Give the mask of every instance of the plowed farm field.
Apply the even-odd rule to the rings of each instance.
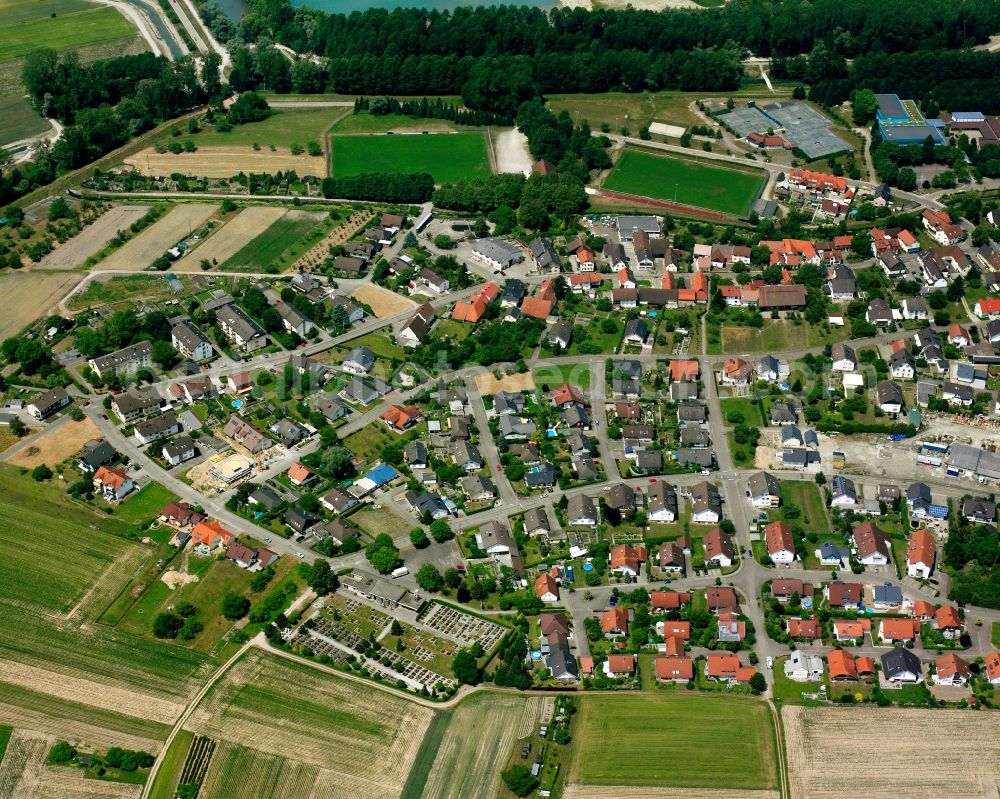
[[[229,178],[241,173],[272,174],[278,172],[294,171],[301,176],[327,177],[326,159],[305,154],[294,155],[289,151],[271,152],[267,147],[255,151],[251,146],[200,146],[194,153],[157,153],[154,148],[147,148],[126,159],[125,163],[132,165],[143,174],[166,175],[176,173],[209,178]]]
[[[286,213],[286,209],[272,206],[253,206],[245,209],[215,232],[187,256],[181,259],[172,267],[172,271],[200,271],[201,260],[207,260],[215,264],[222,264],[238,252],[249,242]]]
[[[221,741],[206,777],[206,795],[212,799],[274,799],[293,796],[320,799],[389,799],[399,796],[434,711],[374,688],[365,688],[313,668],[252,650],[215,686],[185,725],[197,734],[210,736]]]
[[[0,297],[2,297],[2,312],[0,312],[0,340],[16,334],[26,326],[40,317],[45,317],[80,279],[80,275],[61,273],[47,273],[36,271],[28,272],[10,272],[0,275]]]
[[[97,268],[103,270],[139,271],[147,269],[155,259],[165,254],[166,251],[187,237],[212,216],[219,207],[213,204],[187,203],[176,206],[169,213],[115,251],[100,263]]]
[[[786,706],[782,708],[792,799],[839,799],[847,795],[878,799],[897,799],[901,797],[948,797],[952,799],[983,799],[997,796],[1000,788],[1000,743],[996,713],[896,708],[854,708]]]
[[[92,255],[98,252],[121,231],[126,229],[145,214],[152,207],[148,205],[122,205],[110,209],[74,237],[62,244],[57,244],[54,250],[43,258],[39,263],[39,268],[54,269],[72,269],[81,265]]]

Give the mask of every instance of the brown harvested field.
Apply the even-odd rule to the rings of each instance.
[[[158,721],[165,724],[172,724],[184,710],[184,704],[139,693],[126,689],[36,667],[5,659],[0,659],[0,672],[5,682],[72,702],[84,702],[88,705],[143,719]]]
[[[780,799],[780,792],[765,790],[700,789],[694,788],[624,786],[607,786],[568,784],[560,795],[565,799]]]
[[[60,269],[73,269],[83,264],[87,258],[101,250],[113,237],[139,219],[150,209],[151,205],[121,205],[110,209],[82,231],[76,236],[62,244],[55,243],[55,249],[39,262],[39,268]]]
[[[55,739],[37,732],[20,729],[15,729],[12,733],[4,756],[0,764],[0,795],[6,799],[25,799],[32,796],[40,781],[44,760],[48,750]]]
[[[948,797],[952,799],[983,799],[997,796],[1000,788],[1000,740],[996,713],[896,708],[855,708],[786,706],[782,708],[792,799],[838,799],[847,795],[878,799],[896,799],[900,797]]]
[[[162,747],[163,741],[153,738],[112,729],[75,718],[71,718],[64,714],[53,715],[49,713],[22,707],[17,705],[0,702],[0,719],[16,728],[24,728],[60,738],[92,751],[96,748],[107,748],[113,746],[147,751],[156,754]],[[7,797],[0,782],[0,797]]]
[[[28,272],[10,272],[0,275],[0,294],[3,311],[0,315],[0,339],[4,339],[21,331],[25,326],[39,318],[48,315],[76,282],[80,280],[79,274]]]
[[[149,267],[151,263],[205,222],[216,212],[219,206],[212,204],[189,203],[178,205],[165,216],[115,251],[100,263],[98,268],[104,270],[141,271]]]
[[[506,376],[498,380],[492,372],[485,372],[475,376],[475,383],[481,395],[494,394],[502,390],[515,393],[535,390],[535,385],[531,372],[525,372]]]
[[[43,464],[53,467],[81,450],[87,441],[101,437],[100,431],[88,417],[81,421],[68,421],[43,434],[28,445],[14,454],[8,461],[11,465],[31,468]]]
[[[396,316],[416,307],[416,303],[408,298],[378,286],[366,284],[359,287],[353,292],[352,296],[371,307],[374,314],[378,319]]]
[[[255,206],[244,209],[232,219],[214,232],[211,236],[173,266],[171,271],[201,271],[199,264],[204,259],[222,264],[238,252],[250,241],[263,232],[286,213],[286,209],[272,206]]]
[[[164,175],[176,173],[213,178],[227,178],[241,173],[272,173],[293,170],[302,175],[327,176],[326,159],[313,157],[306,154],[293,155],[289,152],[271,152],[267,149],[255,150],[249,146],[201,146],[196,152],[175,154],[169,153],[159,154],[152,148],[145,149],[126,159],[125,163],[131,164],[143,174]]]

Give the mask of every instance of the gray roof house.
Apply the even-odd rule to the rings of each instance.
[[[895,648],[881,655],[882,672],[885,679],[895,682],[917,683],[922,679],[922,669],[919,657],[909,650],[904,648]]]

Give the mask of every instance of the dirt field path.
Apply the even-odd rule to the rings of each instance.
[[[147,148],[125,159],[125,163],[132,165],[143,174],[168,175],[176,172],[210,178],[229,178],[241,172],[252,173],[270,173],[293,170],[300,175],[327,176],[326,160],[323,156],[294,155],[286,149],[272,152],[266,147],[256,150],[249,146],[203,146],[193,153],[158,153],[152,148]]]
[[[134,222],[140,218],[150,209],[151,205],[122,205],[110,209],[74,237],[62,244],[57,244],[54,250],[43,258],[38,264],[38,268],[51,269],[72,269],[81,265],[92,255],[100,250],[121,231],[126,229]]]
[[[517,127],[496,132],[491,130],[495,156],[495,169],[497,173],[511,173],[524,174],[530,171],[533,160],[529,151],[527,138]]]
[[[286,213],[286,208],[273,206],[253,206],[245,209],[213,233],[209,238],[192,250],[190,254],[181,259],[172,267],[172,272],[201,271],[199,265],[202,260],[206,259],[213,263],[222,264],[238,252],[246,244],[255,237],[259,235]]]
[[[517,393],[535,390],[535,385],[531,372],[525,372],[512,375],[507,375],[500,379],[496,378],[492,373],[478,374],[474,377],[477,388],[481,395],[492,395],[502,390]]]
[[[209,219],[218,209],[218,205],[210,204],[190,203],[177,206],[165,216],[114,252],[100,263],[100,270],[121,270],[142,271],[149,267],[151,263]]]

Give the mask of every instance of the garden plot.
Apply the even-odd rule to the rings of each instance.
[[[214,265],[224,263],[286,213],[286,209],[274,206],[253,206],[244,209],[240,213],[217,230],[186,257],[177,262],[173,271],[193,271],[200,270],[200,262],[207,260]]]
[[[462,797],[495,797],[500,789],[500,773],[506,764],[516,741],[534,732],[543,700],[539,697],[529,698],[491,693],[474,697],[461,703],[453,713],[428,776],[422,796],[426,799],[458,799]]]
[[[456,641],[464,647],[478,642],[486,653],[499,643],[506,631],[501,625],[463,612],[437,602],[432,602],[418,619],[421,625],[439,633],[446,637]]]
[[[227,786],[216,793],[205,792],[214,799],[231,796],[245,797],[241,787],[254,781],[247,771],[233,771],[243,759],[268,777],[273,786],[267,793],[255,792],[254,797],[309,796],[308,774],[316,781],[321,770],[333,771],[338,789],[327,796],[399,796],[434,711],[375,688],[360,692],[355,684],[302,664],[251,650],[209,693],[192,715],[187,725],[195,732],[221,740],[213,759],[205,784]],[[268,759],[280,755],[286,756],[286,763],[275,763]],[[231,773],[228,782],[217,774]]]
[[[39,267],[49,269],[72,269],[81,265],[90,257],[102,249],[113,238],[143,216],[152,207],[148,205],[123,205],[113,207],[85,228],[77,235],[62,244],[54,244],[55,249],[39,262]]]
[[[155,259],[163,255],[171,248],[188,237],[217,211],[219,206],[212,204],[189,203],[175,206],[169,213],[115,251],[100,263],[99,268],[103,270],[140,271],[147,269]]]
[[[852,795],[883,799],[895,799],[900,796],[947,797],[954,799],[975,799],[997,796],[1000,785],[1000,741],[995,714],[985,712],[891,708],[866,708],[862,715],[850,708],[782,707],[792,799],[822,799]],[[844,753],[848,751],[876,753],[875,757],[853,758],[849,769],[844,769]]]

